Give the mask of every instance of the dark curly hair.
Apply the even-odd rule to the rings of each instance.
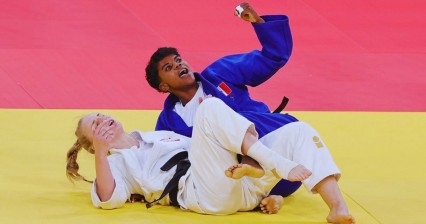
[[[145,69],[146,75],[145,77],[150,86],[160,92],[159,86],[160,82],[158,68],[157,70],[158,64],[158,63],[166,57],[170,55],[176,55],[180,56],[177,49],[172,47],[160,47],[162,48],[158,48],[156,52],[152,55],[148,64]]]

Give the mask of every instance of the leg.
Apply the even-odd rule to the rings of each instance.
[[[266,167],[272,170],[279,179],[283,177],[291,181],[301,181],[307,179],[312,173],[302,165],[296,163],[271,150],[258,140],[257,135],[253,130],[249,129],[246,133],[244,137],[241,150],[243,154],[248,155],[256,160]]]
[[[296,122],[287,125],[268,135],[262,139],[268,147],[276,149],[279,153],[304,166],[308,169],[312,171],[312,176],[307,179],[303,182],[306,188],[313,193],[319,193],[330,209],[327,221],[334,223],[355,223],[354,218],[349,213],[337,183],[337,181],[340,176],[340,172],[333,160],[326,145],[321,139],[319,134],[310,126],[303,122]],[[281,136],[288,136],[285,138],[279,137]]]
[[[223,173],[224,167],[220,173],[221,177],[217,171],[222,166],[229,167],[236,163],[235,155],[237,154],[246,153],[247,148],[257,142],[262,145],[257,139],[257,134],[252,123],[245,118],[239,115],[217,98],[210,98],[203,101],[203,102],[197,110],[193,129],[192,146],[189,152],[189,158],[192,164],[191,168],[191,172],[194,178],[194,185],[197,189],[199,197],[198,201],[203,213],[216,214],[229,214],[241,210],[246,211],[255,208],[266,194],[270,191],[273,185],[277,183],[277,180],[269,175],[258,180],[263,184],[257,186],[258,191],[250,188],[251,184],[243,184],[251,180],[244,178],[238,181],[226,177]],[[290,163],[287,159],[275,154],[269,158],[277,158],[276,164]],[[218,184],[211,184],[211,180],[215,180]],[[274,152],[265,147],[268,152]],[[240,207],[238,209],[238,203],[240,203]]]
[[[238,115],[218,99],[212,98],[204,100],[198,109],[195,116],[191,146],[189,153],[189,158],[191,162],[191,166],[190,170],[193,181],[193,185],[196,189],[196,200],[192,207],[188,206],[191,210],[202,213],[211,214],[231,214],[241,210],[250,210],[256,207],[260,200],[255,197],[246,184],[247,178],[242,178],[237,180],[226,177],[223,172],[227,168],[237,163],[236,154],[241,154],[241,146],[244,136],[245,131],[252,125],[249,121]],[[228,115],[227,109],[233,112]]]
[[[272,195],[280,195],[284,197],[286,197],[292,194],[298,190],[302,184],[303,183],[299,181],[293,182],[283,179],[281,179],[271,190],[269,194]]]
[[[258,139],[258,135],[252,123],[245,118],[238,114],[226,105],[220,100],[216,98],[207,98],[203,102],[197,110],[194,127],[199,126],[201,130],[207,130],[202,134],[211,138],[224,148],[232,152],[249,156],[265,167],[271,170],[276,169],[280,177],[293,181],[300,181],[307,178],[311,174],[310,171],[296,163],[284,157],[278,153],[266,147]],[[245,132],[244,136],[239,135]]]
[[[319,182],[314,188],[321,196],[330,209],[330,213],[327,217],[327,222],[333,223],[346,224],[346,223],[350,224],[355,223],[355,219],[350,215],[346,204],[344,200],[336,180],[335,176],[328,176]]]
[[[260,162],[265,166],[273,171],[273,172],[279,180],[282,176],[291,181],[300,181],[304,180],[310,176],[311,172],[302,165],[293,162],[285,158],[263,145],[258,139],[257,134],[254,128],[249,128],[245,134],[244,137],[241,148],[241,152],[245,155],[248,155],[254,158]],[[235,170],[236,176],[243,175],[245,171],[252,175],[257,172],[251,167],[240,165],[236,165],[231,167],[226,171],[227,176],[232,174]]]

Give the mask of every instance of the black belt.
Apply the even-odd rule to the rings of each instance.
[[[187,161],[188,156],[188,152],[186,151],[182,151],[184,152],[180,152],[175,155],[170,159],[160,168],[162,171],[166,171],[170,170],[173,166],[177,165],[176,170],[176,172],[172,178],[167,184],[163,192],[159,198],[151,202],[146,204],[146,207],[149,208],[156,204],[164,197],[168,194],[171,202],[171,205],[175,206],[179,206],[177,199],[178,186],[179,180],[183,175],[185,175],[191,164],[190,163],[188,159]]]
[[[280,104],[272,113],[279,113],[285,108],[289,101],[289,99],[288,98],[284,96]]]

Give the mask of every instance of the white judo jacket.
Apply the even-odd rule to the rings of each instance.
[[[96,179],[92,185],[91,194],[92,202],[94,206],[104,209],[112,209],[121,207],[129,199],[131,194],[139,194],[144,196],[146,201],[150,202],[160,197],[166,185],[174,175],[176,170],[176,165],[168,171],[162,171],[160,168],[174,155],[182,151],[187,151],[190,146],[190,138],[168,131],[145,132],[135,131],[130,133],[140,141],[140,147],[135,146],[129,149],[114,149],[110,150],[111,154],[108,159],[115,182],[115,188],[110,199],[103,202],[100,200],[96,191]],[[168,195],[158,202],[163,205],[171,204]]]

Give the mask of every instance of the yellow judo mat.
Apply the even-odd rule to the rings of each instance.
[[[0,109],[1,120],[0,131],[1,146],[0,167],[0,223],[127,223],[159,224],[188,223],[233,223],[237,224],[258,223],[326,223],[325,218],[328,213],[328,208],[318,195],[311,195],[302,187],[293,195],[285,199],[285,205],[277,215],[266,215],[257,211],[243,212],[228,216],[201,215],[167,206],[155,206],[147,210],[143,203],[127,204],[122,208],[114,210],[104,210],[93,208],[90,199],[90,184],[79,182],[73,185],[65,176],[65,154],[75,140],[74,131],[79,118],[89,112],[103,112],[111,115],[123,123],[127,132],[136,129],[148,131],[153,129],[159,111],[113,110],[36,110]],[[327,144],[335,160],[342,172],[342,177],[339,183],[351,212],[360,224],[378,223],[394,224],[407,223],[426,223],[426,113],[335,112],[292,112],[296,117],[309,123],[318,130]],[[82,151],[79,156],[80,172],[90,179],[94,179],[94,156]]]

